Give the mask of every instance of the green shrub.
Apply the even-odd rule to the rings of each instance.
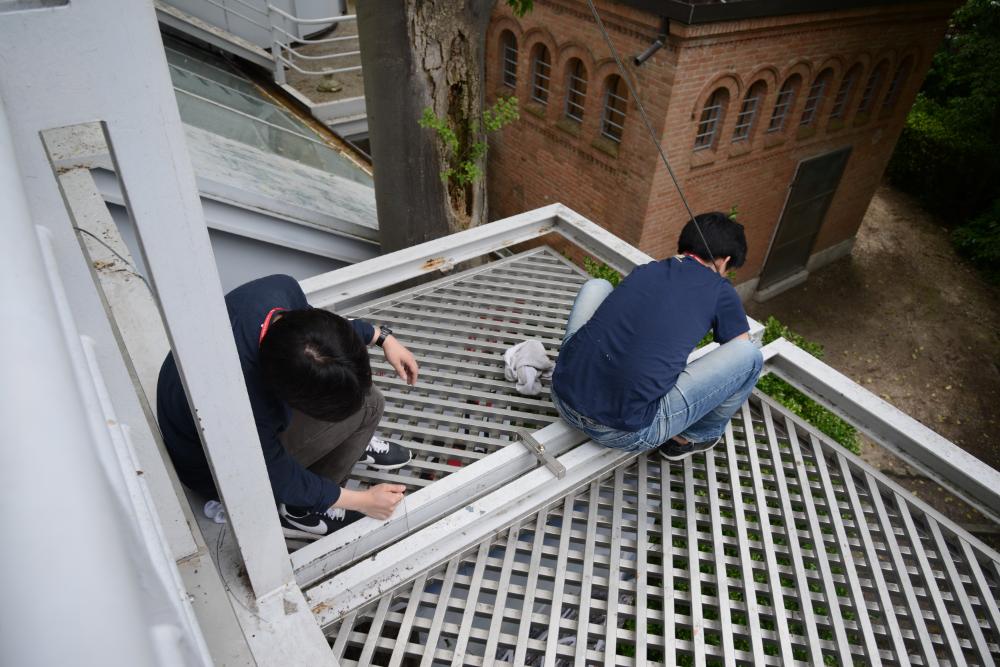
[[[955,229],[952,234],[952,240],[959,253],[966,257],[974,264],[983,270],[984,274],[991,282],[1000,283],[1000,198],[993,202],[992,207],[968,223]]]
[[[996,272],[991,270],[998,255],[997,200],[1000,196],[1000,128],[998,117],[1000,94],[1000,14],[995,0],[969,0],[953,14],[942,46],[935,54],[920,93],[910,111],[887,170],[888,177],[895,186],[912,194],[931,210],[941,216],[947,226],[956,230],[952,238],[958,250],[996,279]]]
[[[608,280],[614,288],[623,280],[621,273],[604,263],[585,257],[584,260],[584,270],[594,278],[602,278]]]
[[[861,449],[855,428],[780,378],[769,373],[762,376],[757,383],[757,388],[852,452],[860,454]],[[765,345],[779,338],[784,338],[813,356],[822,359],[823,349],[821,345],[807,340],[789,329],[772,316],[766,320],[763,341]]]

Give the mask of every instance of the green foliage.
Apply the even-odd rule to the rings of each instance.
[[[599,262],[588,257],[584,257],[584,270],[593,277],[606,279],[614,288],[618,285],[622,279],[622,275],[617,271],[606,264]]]
[[[514,14],[520,18],[524,16],[533,9],[533,0],[506,0],[508,5],[512,8]]]
[[[780,378],[771,374],[767,374],[758,379],[757,388],[765,393],[846,448],[858,455],[861,451],[855,428]],[[765,323],[763,341],[765,345],[779,338],[784,338],[817,358],[823,358],[823,349],[821,345],[809,341],[792,331],[772,316]]]
[[[1000,11],[995,0],[969,0],[953,16],[944,44],[935,55],[923,87],[910,112],[888,169],[889,176],[894,185],[915,195],[931,210],[943,216],[949,225],[960,225],[988,211],[1000,196]],[[990,257],[996,240],[990,242],[991,226],[984,221],[954,236],[958,248],[971,257]],[[987,247],[982,256],[981,246]]]
[[[426,107],[418,122],[421,127],[435,130],[446,149],[446,159],[448,166],[440,175],[445,182],[452,182],[461,187],[473,182],[482,177],[482,171],[478,163],[487,152],[486,133],[497,131],[508,124],[519,119],[518,103],[515,97],[500,98],[492,107],[484,108],[482,116],[482,130],[479,123],[474,122],[460,131],[452,125],[448,119],[437,116],[431,107]],[[460,136],[469,138],[464,140]]]
[[[993,283],[1000,284],[1000,197],[993,202],[992,207],[970,222],[955,229],[952,234],[952,240],[959,253],[966,257],[983,270],[985,276]]]

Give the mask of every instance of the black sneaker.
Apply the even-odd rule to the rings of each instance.
[[[658,448],[661,456],[666,459],[672,461],[679,461],[694,454],[710,450],[716,446],[721,440],[723,436],[720,436],[713,441],[699,442],[689,442],[685,444],[681,444],[672,438]]]
[[[411,459],[411,453],[409,449],[397,443],[376,437],[372,437],[360,462],[381,470],[392,470],[400,468],[408,464]]]
[[[319,513],[299,508],[289,507],[282,503],[278,507],[279,518],[286,538],[292,538],[300,540],[313,541],[330,534],[356,521],[364,516],[361,512],[336,508],[332,508],[323,513]]]

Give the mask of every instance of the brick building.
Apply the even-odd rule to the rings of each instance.
[[[808,272],[848,253],[953,10],[960,4],[954,0],[923,2],[872,0],[794,2],[790,0],[661,0],[597,1],[599,13],[632,78],[652,124],[695,212],[737,209],[748,234],[749,256],[736,281],[744,295],[763,298],[804,280]],[[533,10],[521,19],[499,2],[489,29],[486,56],[487,98],[516,94],[523,118],[492,139],[489,172],[491,218],[502,217],[560,200],[655,257],[672,255],[677,235],[686,220],[685,211],[584,0],[535,0]],[[632,60],[662,35],[665,45],[639,66]]]

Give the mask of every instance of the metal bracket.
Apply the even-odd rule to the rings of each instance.
[[[516,432],[527,449],[533,452],[540,462],[544,464],[553,474],[558,479],[563,479],[566,475],[566,468],[556,459],[546,452],[544,445],[537,441],[528,430],[521,428],[515,428]]]

